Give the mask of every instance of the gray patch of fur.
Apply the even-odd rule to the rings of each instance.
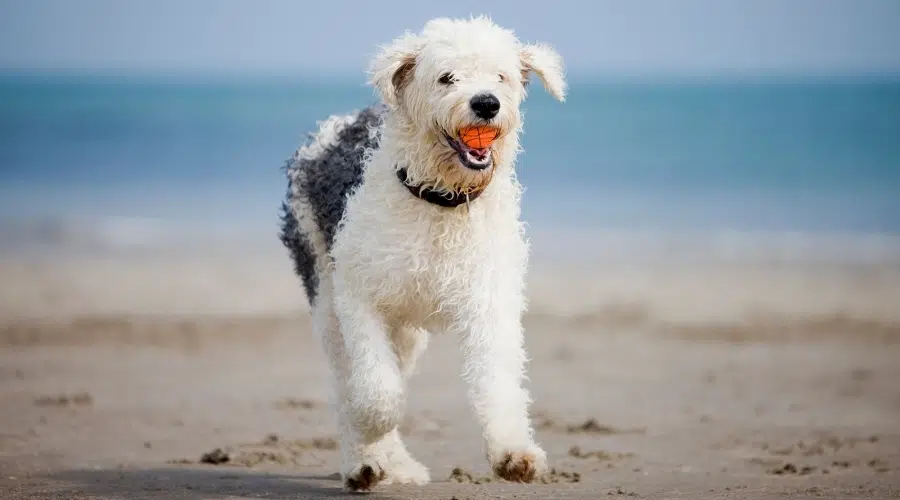
[[[318,228],[323,232],[327,250],[330,251],[346,206],[347,197],[362,181],[364,156],[366,149],[377,149],[379,136],[372,136],[370,131],[380,126],[384,109],[380,105],[363,109],[353,122],[346,125],[340,132],[335,143],[328,146],[322,154],[313,159],[295,158],[288,161],[286,167],[288,182],[287,199],[283,202],[281,212],[281,230],[280,239],[290,252],[296,273],[302,278],[310,305],[314,303],[318,286],[318,273],[315,265],[316,257],[308,235],[302,233],[291,207],[293,189],[297,187],[308,203]]]
[[[380,108],[370,107],[361,111],[355,121],[347,125],[338,135],[338,141],[330,147],[318,158],[301,162],[295,167],[306,169],[306,174],[303,178],[302,190],[306,194],[319,227],[325,234],[326,247],[330,250],[340,221],[345,209],[347,195],[361,183],[363,171],[363,157],[366,149],[378,147],[378,137],[372,137],[370,133],[371,129],[380,126],[382,115]]]
[[[287,202],[283,202],[281,207],[280,214],[281,225],[280,240],[289,251],[294,267],[295,273],[300,276],[310,305],[314,303],[318,286],[318,274],[315,267],[315,257],[313,248],[307,236],[300,232],[297,219],[290,206]]]

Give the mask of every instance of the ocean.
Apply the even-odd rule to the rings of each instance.
[[[900,231],[900,81],[808,81],[698,82],[627,81],[574,79],[566,103],[554,102],[536,82],[525,102],[525,132],[517,169],[526,190],[522,214],[535,236],[535,248],[568,251],[575,246],[590,253],[633,254],[635,248],[621,243],[626,240],[646,250],[669,253],[673,241],[694,245],[703,234],[733,251],[737,247],[828,250],[835,254],[900,259],[896,240]],[[39,241],[148,245],[176,233],[196,238],[215,233],[276,243],[277,212],[285,187],[281,167],[305,136],[327,115],[358,109],[374,102],[372,90],[360,79],[179,78],[166,76],[93,76],[7,73],[0,75],[0,232],[5,244]],[[562,239],[562,234],[596,236],[588,240]]]

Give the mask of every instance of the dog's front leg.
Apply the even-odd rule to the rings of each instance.
[[[336,311],[349,363],[346,400],[353,424],[363,440],[369,442],[377,439],[393,429],[401,419],[404,401],[404,384],[395,351],[392,349],[384,318],[365,302],[352,297],[336,296]]]
[[[487,456],[496,475],[507,480],[521,482],[530,482],[547,470],[546,453],[533,441],[533,432],[528,415],[529,395],[523,384],[526,356],[520,317],[520,310],[515,303],[504,303],[502,296],[496,296],[489,300],[474,304],[475,309],[463,328],[462,344],[464,360],[463,375],[469,385],[469,397],[476,415],[482,425],[487,451]]]
[[[341,449],[342,459],[341,472],[346,488],[355,491],[369,490],[379,482],[428,483],[428,471],[409,455],[398,434],[397,427],[402,418],[404,406],[404,384],[397,357],[391,346],[384,318],[367,302],[358,298],[338,285],[335,294],[335,311],[344,345],[347,378],[343,383],[343,400],[340,405]]]

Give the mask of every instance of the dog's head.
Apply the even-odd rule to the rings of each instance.
[[[463,191],[483,187],[492,178],[494,169],[506,167],[518,149],[518,135],[521,125],[520,105],[525,96],[529,75],[533,72],[539,76],[548,92],[560,101],[565,99],[566,84],[561,56],[545,44],[522,44],[511,31],[501,28],[485,17],[461,20],[437,19],[428,22],[420,34],[407,33],[383,48],[371,63],[370,80],[395,119],[397,138],[403,140],[408,162],[407,168],[411,180],[430,183],[440,190]],[[468,127],[480,127],[480,135]]]

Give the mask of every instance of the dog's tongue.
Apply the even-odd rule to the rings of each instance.
[[[489,149],[487,148],[475,149],[477,148],[471,148],[470,150],[473,155],[480,159],[484,158],[488,153]]]

